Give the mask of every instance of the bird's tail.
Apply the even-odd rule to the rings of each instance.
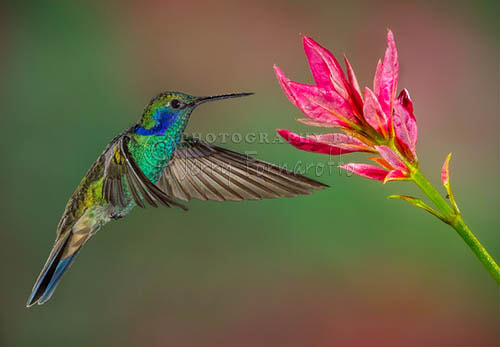
[[[29,307],[37,303],[42,304],[49,300],[66,270],[69,268],[81,248],[85,242],[87,235],[76,234],[70,229],[65,235],[57,239],[51,252],[34,286],[31,294],[26,305]]]

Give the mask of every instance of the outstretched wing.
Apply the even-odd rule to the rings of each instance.
[[[269,163],[246,156],[242,154],[209,144],[200,140],[189,137],[180,143],[172,158],[164,171],[158,185],[167,195],[187,201],[193,198],[201,200],[231,201],[254,200],[286,196],[291,197],[303,194],[310,194],[313,190],[322,189],[327,185]]]
[[[187,210],[187,207],[178,203],[149,180],[142,171],[135,161],[128,148],[129,137],[123,134],[110,149],[107,154],[105,162],[103,185],[102,190],[103,198],[112,205],[116,206],[127,207],[127,190],[136,204],[144,209],[145,205],[143,199],[149,204],[154,207],[158,207],[158,203],[168,207],[171,205],[177,206]]]

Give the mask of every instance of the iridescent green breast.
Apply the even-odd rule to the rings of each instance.
[[[129,149],[136,162],[142,171],[153,183],[157,183],[161,177],[163,171],[172,156],[181,136],[175,135],[167,134],[163,136],[133,136],[129,144]]]
[[[142,125],[137,125],[130,135],[129,149],[134,159],[142,171],[150,181],[156,184],[161,177],[163,170],[172,156],[187,124],[187,118],[184,113],[178,113],[163,107],[150,109],[145,115],[150,115],[151,121],[146,128]]]

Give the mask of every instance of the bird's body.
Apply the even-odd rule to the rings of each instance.
[[[84,244],[103,226],[111,220],[124,217],[136,206],[145,207],[144,201],[155,207],[173,205],[187,209],[175,199],[189,200],[193,198],[204,200],[245,200],[309,194],[312,190],[324,188],[323,184],[264,162],[190,138],[183,138],[184,131],[193,108],[206,101],[249,95],[245,94],[234,94],[215,97],[201,98],[174,92],[158,94],[147,106],[140,121],[113,139],[90,168],[69,200],[57,228],[57,238],[48,259],[37,280],[26,306],[45,303],[52,295],[63,274],[69,267]]]
[[[144,140],[144,136],[133,134],[133,127],[113,139],[96,161],[94,162],[69,200],[62,218],[61,222],[69,225],[65,226],[60,224],[58,230],[63,230],[72,225],[76,219],[80,218],[89,207],[94,207],[95,211],[92,212],[97,220],[96,222],[102,222],[101,226],[111,219],[115,219],[123,217],[133,209],[136,205],[129,191],[125,188],[124,193],[125,206],[112,204],[103,197],[103,189],[105,174],[105,165],[106,159],[110,156],[115,158],[119,155],[115,148],[123,137],[131,138],[127,146],[134,159],[141,170],[152,183],[156,184],[161,177],[161,173],[166,166],[174,151],[181,137],[166,135]],[[165,145],[167,148],[163,151],[158,150]]]

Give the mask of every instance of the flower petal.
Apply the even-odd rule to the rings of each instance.
[[[376,180],[383,181],[388,173],[386,170],[373,165],[358,163],[350,163],[348,164],[339,166],[339,167],[363,177]]]
[[[297,107],[309,117],[316,121],[339,124],[349,127],[349,124],[357,124],[357,120],[353,113],[352,106],[342,98],[339,94],[332,90],[328,90],[312,85],[308,85],[290,81],[288,84],[289,89],[295,97]]]
[[[312,74],[318,86],[323,88],[330,89],[332,88],[340,94],[344,99],[348,100],[349,98],[348,85],[343,71],[340,65],[332,53],[307,36],[303,36],[303,41],[304,49],[308,59]]]
[[[377,146],[375,147],[384,160],[385,159],[394,169],[406,171],[408,170],[405,164],[393,150],[387,146],[383,145],[384,146]]]
[[[359,151],[359,149],[353,149],[345,148],[341,146],[332,145],[320,142],[314,140],[309,138],[303,137],[287,130],[283,129],[277,129],[278,134],[283,137],[286,141],[296,148],[302,150],[317,153],[332,155],[336,155],[353,152]]]
[[[290,101],[310,118],[318,122],[331,124],[337,126],[347,127],[350,124],[348,118],[355,120],[355,118],[352,114],[352,110],[342,97],[333,91],[329,91],[313,86],[298,83],[290,81],[277,66],[273,66],[279,82],[285,94]],[[344,112],[348,113],[347,118],[339,112]]]
[[[365,119],[373,128],[383,136],[388,137],[389,118],[382,109],[380,104],[375,95],[369,88],[365,88],[365,101],[363,110]]]
[[[413,103],[410,97],[408,90],[405,87],[400,93],[398,97],[398,99],[401,103],[413,117]]]
[[[351,95],[357,110],[360,115],[362,114],[363,108],[363,102],[360,88],[356,77],[353,69],[350,63],[345,55],[344,54],[344,59],[346,66],[348,76],[348,80],[350,85],[350,93]]]
[[[336,128],[342,128],[346,125],[345,124],[344,122],[337,121],[339,122],[329,121],[328,123],[324,122],[316,121],[309,118],[298,118],[297,121],[304,124],[317,127]]]
[[[384,183],[397,180],[404,180],[408,178],[408,173],[400,170],[391,170],[387,175],[384,180]]]
[[[357,151],[364,152],[377,152],[373,148],[368,146],[361,141],[355,138],[345,134],[339,133],[328,133],[330,134],[312,135],[306,137],[318,142],[323,143],[330,145],[339,147],[353,152]]]
[[[416,151],[417,135],[418,131],[415,117],[412,112],[413,108],[412,102],[406,89],[405,88],[394,102],[394,115],[393,120],[395,135],[398,142],[401,146],[409,160],[413,161],[416,160]]]
[[[390,171],[391,170],[393,169],[391,165],[384,159],[380,157],[371,157],[367,158],[377,163],[383,167]]]
[[[346,128],[342,128],[342,131],[348,135],[353,137],[361,141],[370,147],[374,147],[376,145],[376,141],[375,143],[371,137],[362,131],[355,130]]]
[[[392,31],[388,30],[387,37],[387,47],[384,59],[380,69],[377,67],[374,89],[383,110],[387,115],[391,116],[397,86],[399,65],[398,60],[398,55]]]
[[[344,54],[344,59],[346,66],[347,73],[348,75],[348,79],[350,84],[353,88],[359,95],[361,98],[361,90],[353,69],[350,63],[345,55]]]
[[[284,74],[281,70],[280,68],[275,65],[274,64],[273,68],[280,84],[282,88],[282,89],[287,97],[293,104],[297,106],[296,98],[290,89],[288,85],[290,81]]]
[[[382,73],[382,61],[379,59],[377,63],[376,72],[374,77],[373,86],[373,90],[376,96],[377,94],[377,97],[380,93],[380,81]]]

